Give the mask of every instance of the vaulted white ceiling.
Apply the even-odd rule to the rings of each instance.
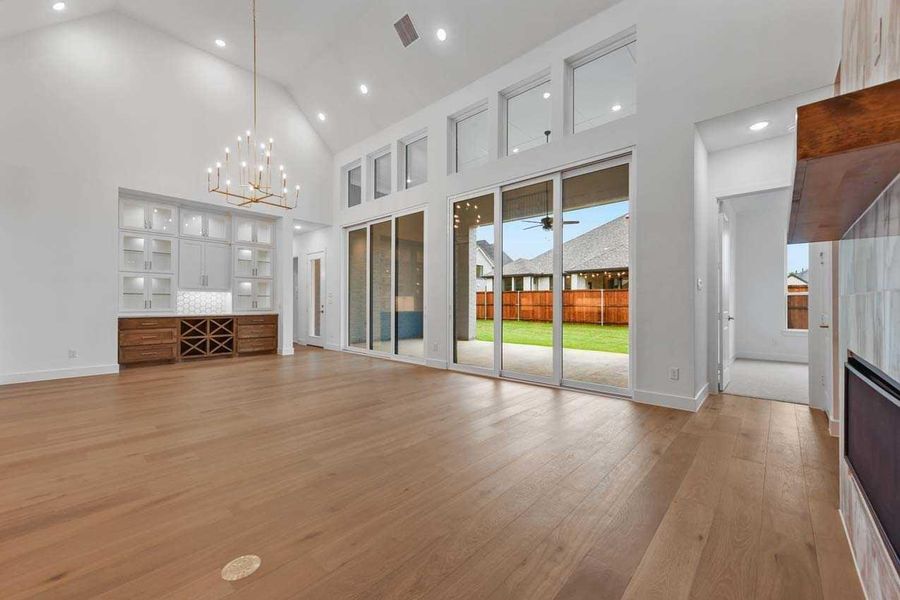
[[[285,86],[331,148],[337,151],[372,134],[474,80],[612,4],[618,0],[566,0],[560,3],[547,0],[256,0],[260,35],[260,72]],[[112,9],[118,10],[196,47],[245,68],[252,66],[248,0],[67,0],[67,9],[59,13],[50,10],[51,0],[0,0],[0,37]],[[402,47],[392,24],[408,12],[421,37],[407,48]],[[440,44],[433,33],[441,26],[449,33],[446,41]],[[213,45],[217,37],[229,44],[223,49]],[[369,95],[359,94],[359,83],[367,84]],[[315,118],[320,111],[328,116],[324,123]]]

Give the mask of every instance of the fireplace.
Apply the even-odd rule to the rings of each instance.
[[[895,568],[900,574],[900,491],[900,384],[875,367],[851,352],[845,367],[845,386],[844,453],[852,475],[862,491]]]

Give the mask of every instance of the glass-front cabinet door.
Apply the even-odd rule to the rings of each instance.
[[[203,221],[203,212],[183,209],[181,213],[181,235],[185,236],[202,237],[204,232]]]
[[[272,222],[244,217],[235,217],[234,240],[236,242],[271,245],[273,244],[274,236],[274,226]]]
[[[146,213],[147,207],[145,202],[131,199],[122,199],[120,203],[120,227],[132,229],[138,229],[143,230],[147,229],[147,224]]]
[[[175,289],[172,275],[162,275],[125,274],[120,277],[120,310],[124,312],[168,312],[174,310],[175,302]]]
[[[165,273],[174,273],[176,240],[171,238],[142,235],[138,233],[123,232],[120,237],[120,270],[125,271]]]
[[[197,210],[187,209],[181,209],[180,230],[182,236],[203,238],[220,241],[229,241],[229,217],[223,214],[206,212]]]
[[[122,233],[120,237],[120,261],[119,259],[120,270],[127,271],[142,272],[148,270],[146,246],[146,236],[135,233]]]
[[[123,311],[143,311],[147,310],[147,295],[146,291],[147,277],[138,273],[133,275],[122,275],[120,279],[120,309]]]
[[[235,283],[234,300],[234,304],[235,310],[239,312],[258,311],[264,311],[271,310],[273,305],[273,289],[272,281],[268,280],[250,279],[236,279]]]
[[[258,277],[269,278],[273,276],[273,254],[272,250],[264,248],[237,246],[235,249],[235,275],[239,277]]]
[[[177,234],[177,207],[163,204],[148,204],[148,219],[149,229],[154,232],[175,235]]]
[[[178,210],[177,206],[132,199],[122,199],[120,203],[120,210],[119,219],[121,228],[150,231],[167,235],[176,235],[178,231]]]

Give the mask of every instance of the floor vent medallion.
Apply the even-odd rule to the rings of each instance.
[[[247,577],[255,572],[261,564],[261,560],[259,556],[253,555],[243,555],[231,561],[222,568],[221,575],[222,579],[229,581],[236,581]]]

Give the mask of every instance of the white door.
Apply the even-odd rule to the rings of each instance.
[[[308,344],[321,347],[324,345],[323,338],[325,327],[325,252],[318,252],[308,255],[307,281],[308,296],[307,303],[308,325]]]
[[[204,285],[204,289],[215,291],[228,291],[231,287],[231,274],[230,270],[231,258],[231,253],[230,248],[227,244],[205,243],[204,254],[204,272],[205,278]]]
[[[733,251],[732,236],[729,219],[722,209],[720,203],[719,224],[719,244],[719,323],[720,327],[719,338],[718,369],[719,391],[724,391],[730,383],[731,369],[734,359],[734,340],[733,289],[734,285],[733,270]]]
[[[204,289],[203,269],[204,256],[204,243],[199,241],[185,240],[180,240],[179,283],[181,289],[198,290]]]

